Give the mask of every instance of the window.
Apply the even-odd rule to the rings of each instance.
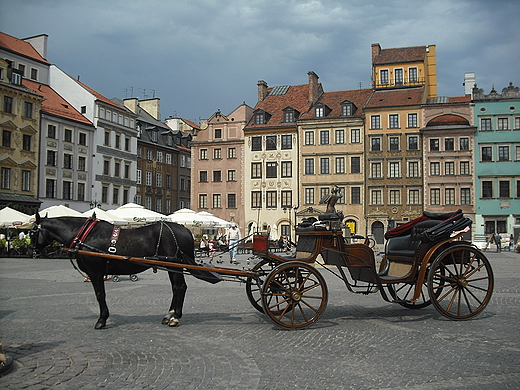
[[[504,181],[500,180],[499,183],[499,198],[510,198],[510,182],[508,181]]]
[[[492,151],[492,147],[483,146],[482,148],[481,146],[481,161],[493,161]]]
[[[106,146],[110,146],[110,131],[105,131],[104,136],[104,145]]]
[[[307,145],[314,145],[314,132],[312,131],[305,131],[304,138],[304,144]]]
[[[470,205],[471,203],[471,193],[470,188],[461,188],[461,205]]]
[[[277,206],[277,192],[275,191],[266,191],[266,207],[269,208],[276,208]]]
[[[482,198],[493,198],[493,182],[491,181],[482,181]]]
[[[431,189],[430,192],[430,204],[433,205],[440,205],[440,189]]]
[[[445,175],[453,175],[455,174],[454,165],[455,165],[454,162],[445,162]]]
[[[267,162],[266,165],[266,178],[277,178],[277,166],[278,166],[277,162]]]
[[[227,173],[227,181],[229,182],[233,182],[237,181],[237,179],[236,170],[228,170]]]
[[[166,164],[171,165],[172,163],[172,154],[168,153],[166,153]]]
[[[306,158],[305,161],[305,174],[308,175],[314,174],[314,159],[312,158]]]
[[[228,159],[235,159],[237,158],[236,153],[236,148],[234,147],[230,148],[228,148],[228,153],[227,155]]]
[[[85,183],[78,183],[77,188],[77,200],[80,201],[84,201],[85,199]],[[125,204],[127,203],[126,201]]]
[[[315,198],[314,194],[315,194],[314,188],[305,188],[304,197],[304,203],[307,204],[314,204],[315,202]]]
[[[404,73],[402,68],[397,68],[394,70],[395,84],[403,84],[404,82],[404,78],[403,73]]]
[[[49,124],[47,127],[47,137],[49,138],[56,139],[56,126],[54,125]]]
[[[262,137],[258,136],[256,136],[251,138],[251,150],[254,151],[261,151],[262,149]]]
[[[277,136],[275,135],[269,135],[271,136],[266,136],[266,150],[276,150],[277,148]]]
[[[508,125],[508,118],[498,118],[497,121],[497,130],[509,130]]]
[[[398,178],[401,176],[400,173],[400,162],[391,162],[393,161],[389,162],[389,177],[394,178]]]
[[[416,83],[418,80],[418,71],[417,67],[412,67],[408,69],[408,78],[410,83]]]
[[[104,160],[103,163],[103,174],[105,175],[109,175],[110,173],[110,160]]]
[[[400,198],[400,190],[389,190],[389,204],[396,205],[397,205],[401,203]]]
[[[360,162],[361,161],[360,157],[351,157],[350,162],[350,173],[359,173],[361,172],[360,165],[361,165]]]
[[[237,208],[236,195],[237,194],[227,194],[227,208],[235,209]]]
[[[350,142],[353,143],[361,143],[360,130],[361,129],[351,129],[350,136],[351,134]]]
[[[335,143],[338,144],[344,144],[345,142],[345,129],[336,129],[335,132]]]
[[[260,125],[265,124],[265,116],[264,112],[259,112],[255,114],[255,125]]]
[[[31,189],[31,171],[26,170],[22,170],[22,191],[30,191]]]
[[[319,189],[320,193],[320,198],[319,196],[320,202],[321,203],[330,193],[330,189],[327,187],[323,187]]]
[[[381,128],[380,115],[372,115],[371,118],[371,129],[379,129]]]
[[[262,207],[261,192],[259,191],[252,191],[251,196],[251,208],[260,208]]]
[[[70,154],[64,154],[63,164],[63,168],[67,169],[71,169],[73,168],[73,164],[72,162],[73,156]]]
[[[285,190],[281,191],[281,207],[284,208],[291,208],[292,206],[292,191],[288,190]],[[290,209],[289,212],[291,212]]]
[[[445,204],[448,205],[455,205],[455,189],[453,188],[446,188],[445,191]]]
[[[10,189],[10,184],[11,170],[10,168],[2,167],[1,170],[1,188],[4,189]]]
[[[377,137],[371,137],[371,150],[372,152],[376,152],[381,151],[381,138]]]
[[[152,207],[152,198],[148,196],[146,197],[145,198],[145,208],[150,209],[151,211]]]
[[[222,153],[221,155],[222,150],[219,148],[215,148],[213,151],[213,159],[221,159],[222,157]]]
[[[121,163],[118,161],[117,160],[114,164],[114,177],[120,177],[121,169]]]
[[[338,174],[344,174],[346,170],[345,161],[345,157],[335,157],[335,173]]]
[[[214,137],[215,139],[219,139],[222,138],[222,129],[214,129]]]
[[[86,146],[86,141],[87,137],[86,133],[79,133],[79,137],[78,144],[81,145]]]
[[[408,139],[408,150],[412,151],[414,150],[418,150],[418,136],[409,136]]]
[[[157,188],[161,188],[163,187],[162,183],[163,175],[162,173],[156,173],[156,186]],[[181,181],[181,189],[183,189],[182,186],[182,178]]]
[[[330,159],[328,158],[320,158],[320,173],[323,174],[329,174],[330,172]]]
[[[25,134],[23,134],[22,141],[22,150],[26,151],[30,151],[31,149],[31,139],[32,139],[31,135]]]
[[[161,213],[162,211],[162,198],[157,198],[156,201],[156,206],[155,211]]]
[[[72,142],[72,130],[70,129],[65,129],[64,132],[64,141],[69,143]]]
[[[152,186],[152,180],[153,180],[152,176],[152,172],[148,171],[146,171],[146,186]]]
[[[126,179],[130,179],[130,164],[125,164],[124,171],[124,178]]]
[[[514,130],[520,130],[520,117],[515,117],[514,120]]]
[[[430,139],[430,151],[439,151],[439,139]]]
[[[420,191],[417,189],[412,189],[408,190],[408,204],[415,205],[421,204],[420,203]]]
[[[361,188],[359,187],[351,187],[351,204],[361,204]]]
[[[389,117],[389,128],[399,128],[399,118],[398,114],[390,114]]]
[[[4,96],[4,101],[3,112],[5,113],[12,114],[13,112],[13,98],[8,96]]]
[[[409,161],[408,164],[408,177],[415,178],[421,177],[420,176],[420,168],[419,161]]]
[[[322,106],[318,107],[315,107],[315,116],[316,118],[320,118],[324,117],[324,107]]]
[[[382,178],[382,169],[381,165],[383,165],[379,162],[374,162],[370,164],[371,172],[371,178]]]
[[[321,130],[320,133],[320,144],[323,145],[327,145],[330,143],[329,136],[329,130]]]
[[[398,151],[400,150],[399,143],[399,137],[390,137],[389,140],[389,150],[392,151]]]
[[[212,208],[220,208],[222,207],[221,202],[221,194],[213,194],[212,199],[213,197],[213,201]]]
[[[46,198],[56,198],[56,181],[52,179],[46,179],[46,187],[45,194]]]
[[[261,178],[262,176],[262,163],[256,162],[255,162],[251,164],[251,178],[254,179]]]
[[[445,138],[445,151],[454,151],[454,138]]]
[[[498,161],[510,161],[509,152],[509,146],[499,146],[498,149]]]
[[[4,130],[2,132],[2,146],[7,148],[11,148],[12,131]]]
[[[459,139],[459,142],[460,150],[469,150],[469,138],[465,137],[463,137]]]
[[[142,184],[142,172],[141,170],[137,170],[136,173],[136,184]]]
[[[119,202],[119,188],[115,187],[113,189],[113,196],[112,203],[114,204],[118,204]]]
[[[28,102],[24,102],[24,118],[31,119],[33,118],[33,103]]]
[[[295,119],[294,110],[290,109],[286,109],[284,112],[284,117],[283,122],[287,123],[291,123],[295,121]]]
[[[373,205],[382,205],[382,190],[378,190],[371,190],[371,198],[370,196],[371,201],[370,204]]]
[[[150,161],[154,160],[153,159],[153,151],[150,149],[149,148],[146,152],[146,159]]]
[[[162,163],[163,161],[163,152],[161,151],[157,151],[157,162]]]
[[[207,209],[208,208],[207,195],[208,194],[199,194],[199,208],[203,209]]]
[[[381,70],[380,71],[380,80],[381,84],[389,84],[389,70],[387,69],[383,69]]]
[[[480,130],[483,131],[492,131],[492,129],[491,118],[481,118],[480,124],[481,122],[481,126]]]
[[[281,177],[292,177],[292,161],[282,161],[281,164]]]
[[[202,160],[208,160],[208,150],[206,149],[200,149],[199,159]]]
[[[213,182],[221,182],[222,180],[222,175],[220,170],[215,170],[217,171],[213,171]]]
[[[281,135],[281,149],[283,150],[287,150],[292,149],[292,136],[290,135]]]
[[[440,162],[431,162],[430,165],[430,175],[433,176],[439,176],[440,174]]]
[[[460,164],[460,175],[470,175],[470,162],[468,161],[461,161]]]

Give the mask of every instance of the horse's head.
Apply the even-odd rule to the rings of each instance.
[[[41,218],[39,214],[40,213],[36,213],[36,218],[33,227],[30,232],[31,244],[30,242],[29,248],[32,249],[35,255],[39,254],[44,248],[51,244],[56,240],[56,236],[46,227],[47,217]]]

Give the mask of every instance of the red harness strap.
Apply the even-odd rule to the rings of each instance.
[[[94,220],[90,216],[85,222],[78,232],[75,237],[72,241],[69,247],[69,249],[73,249],[78,245],[83,242],[88,235],[94,227],[97,224],[98,220]]]

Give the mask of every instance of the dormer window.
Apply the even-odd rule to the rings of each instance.
[[[261,125],[266,124],[269,120],[271,115],[268,113],[262,110],[257,110],[254,114],[254,124],[257,125]]]
[[[153,130],[151,132],[151,138],[153,142],[157,142],[158,140],[158,136],[157,131]]]
[[[315,118],[323,118],[327,116],[330,112],[332,110],[322,103],[318,103],[315,107]]]
[[[341,103],[342,116],[353,116],[357,108],[353,103],[349,101],[346,101]]]
[[[295,122],[298,118],[300,113],[291,107],[288,107],[283,110],[284,113],[283,118],[283,122],[286,123],[291,123]]]

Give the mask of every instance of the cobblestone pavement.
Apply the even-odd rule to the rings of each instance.
[[[432,306],[416,311],[383,301],[379,294],[359,295],[348,292],[340,280],[323,271],[329,288],[329,303],[319,322],[306,329],[289,331],[276,328],[264,315],[256,311],[247,300],[243,284],[228,282],[212,285],[187,276],[188,290],[181,325],[174,329],[160,324],[169,304],[171,291],[166,273],[144,272],[135,283],[124,275],[118,283],[106,281],[107,299],[111,312],[107,328],[102,330],[93,329],[99,313],[92,288],[64,259],[0,259],[0,338],[5,350],[15,361],[13,371],[0,379],[0,388],[7,389],[269,389],[418,389],[422,390],[455,389],[520,389],[520,254],[487,252],[495,274],[495,287],[492,300],[480,317],[467,321],[451,321],[438,314]],[[245,265],[247,256],[241,254],[239,268]]]

